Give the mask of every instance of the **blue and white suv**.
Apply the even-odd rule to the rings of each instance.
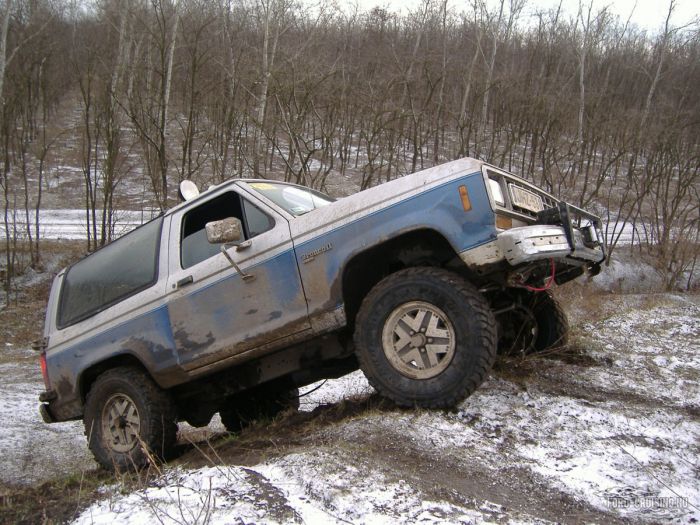
[[[174,445],[178,420],[204,426],[217,411],[232,432],[261,413],[270,416],[297,403],[297,389],[322,378],[337,377],[361,367],[374,389],[402,406],[443,407],[454,405],[473,392],[485,378],[498,352],[543,350],[564,343],[567,320],[547,289],[589,272],[597,273],[605,256],[598,218],[565,203],[520,178],[478,160],[466,158],[427,169],[338,200],[300,186],[266,180],[233,180],[205,191],[60,272],[55,279],[48,304],[43,340],[39,344],[46,390],[41,396],[41,412],[47,423],[83,418],[91,450],[105,468],[143,466],[151,452],[162,457]]]

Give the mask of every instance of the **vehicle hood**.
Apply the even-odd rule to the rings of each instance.
[[[340,199],[328,205],[295,218],[290,223],[292,235],[295,240],[303,241],[329,230],[355,220],[452,180],[468,174],[480,171],[484,162],[470,158],[463,158],[404,176]]]

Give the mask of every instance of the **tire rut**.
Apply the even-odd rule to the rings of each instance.
[[[512,518],[512,511],[530,518],[549,520],[555,522],[597,522],[613,524],[629,524],[631,521],[593,507],[551,486],[539,475],[519,466],[494,467],[488,457],[465,458],[465,454],[436,453],[412,446],[403,434],[387,432],[389,428],[383,428],[381,432],[354,433],[352,451],[356,454],[361,454],[388,478],[406,480],[427,497],[484,511],[484,502],[496,503]]]

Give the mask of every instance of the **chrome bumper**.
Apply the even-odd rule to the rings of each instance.
[[[500,252],[510,264],[514,266],[519,264],[538,260],[554,258],[570,258],[585,262],[600,263],[605,257],[604,251],[599,241],[597,232],[594,227],[591,239],[585,239],[582,231],[574,228],[570,229],[571,238],[570,242],[564,226],[546,225],[533,225],[507,230],[498,234],[496,243]]]

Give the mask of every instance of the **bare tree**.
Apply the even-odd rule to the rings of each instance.
[[[672,23],[675,5],[672,1],[659,34],[652,35],[583,0],[569,19],[561,6],[537,13],[533,24],[518,24],[525,0],[505,0],[492,4],[474,0],[455,16],[446,0],[426,0],[404,15],[381,8],[334,10],[324,1],[313,7],[290,0],[192,0],[91,0],[66,10],[50,0],[0,0],[0,146],[4,216],[5,265],[13,263],[13,249],[31,237],[30,260],[39,261],[39,209],[45,201],[46,174],[57,171],[56,143],[74,141],[81,146],[82,188],[91,249],[111,240],[116,211],[123,204],[168,208],[173,183],[187,177],[204,184],[242,175],[282,178],[345,194],[456,156],[473,155],[501,165],[578,204],[605,213],[615,233],[608,253],[614,253],[624,224],[635,225],[634,250],[663,253],[669,286],[696,271],[698,171],[700,43],[697,21],[687,27]],[[52,113],[58,106],[81,121],[60,131]]]
[[[170,119],[170,109],[174,53],[177,37],[179,20],[177,2],[170,0],[153,0],[150,9],[139,9],[133,16],[140,17],[139,33],[133,45],[132,58],[130,65],[131,85],[127,88],[125,108],[139,139],[145,166],[151,182],[157,206],[162,210],[168,209],[169,200],[169,147],[167,138]]]

